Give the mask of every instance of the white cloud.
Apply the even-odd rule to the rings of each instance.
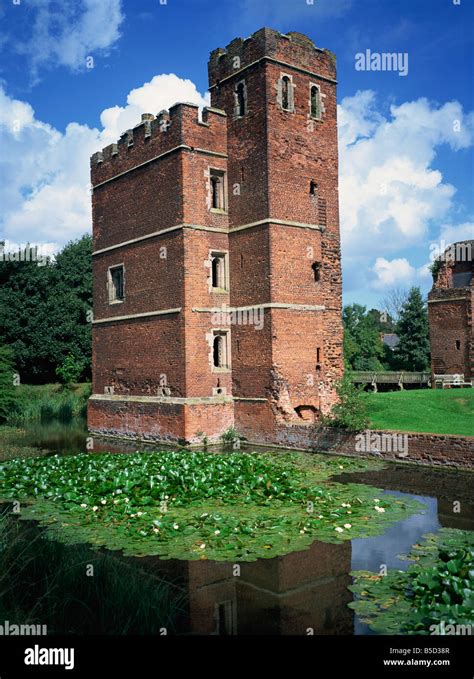
[[[120,37],[120,27],[124,19],[122,11],[122,0],[63,0],[59,3],[52,0],[29,0],[28,9],[31,13],[31,32],[27,41],[13,45],[13,49],[29,58],[34,76],[36,76],[40,68],[55,65],[62,65],[74,70],[86,67],[86,58],[110,49]]]
[[[439,220],[447,220],[454,207],[455,187],[445,181],[440,170],[433,167],[438,147],[445,144],[455,151],[472,146],[474,134],[473,115],[465,115],[459,102],[454,101],[438,106],[423,98],[397,106],[391,105],[389,116],[384,116],[377,110],[375,94],[370,91],[363,91],[342,100],[338,110],[340,153],[340,195],[342,247],[346,283],[352,288],[379,287],[388,284],[395,275],[401,277],[425,276],[424,267],[416,271],[406,258],[391,259],[402,250],[424,247],[428,256],[428,237],[430,231]]]
[[[445,242],[447,246],[460,241],[474,239],[474,221],[467,221],[457,225],[449,224],[443,224],[440,230],[439,241]]]
[[[3,151],[0,163],[0,203],[2,207],[0,218],[0,239],[6,238],[16,242],[63,244],[91,229],[91,214],[89,184],[89,161],[91,154],[117,139],[123,131],[139,122],[141,113],[148,112],[156,113],[180,101],[189,101],[202,106],[208,103],[206,97],[200,94],[190,80],[183,80],[172,74],[155,76],[150,82],[129,92],[126,105],[109,108],[102,112],[101,121],[103,128],[100,130],[73,122],[68,125],[64,133],[37,119],[31,106],[24,102],[10,98],[0,87],[0,146]]]
[[[410,264],[406,258],[394,259],[390,261],[382,257],[378,257],[373,268],[377,277],[373,284],[374,288],[394,287],[406,284],[413,280],[415,274],[415,270]]]

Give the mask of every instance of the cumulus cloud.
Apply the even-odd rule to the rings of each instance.
[[[338,110],[340,153],[340,189],[341,231],[346,280],[354,288],[390,286],[415,275],[424,275],[425,268],[417,272],[406,258],[389,259],[402,250],[424,246],[428,255],[429,232],[435,223],[449,218],[456,189],[444,179],[441,171],[434,166],[438,147],[446,144],[454,152],[472,145],[474,135],[473,114],[465,115],[460,102],[454,101],[438,106],[424,98],[390,107],[390,115],[382,115],[378,109],[375,94],[371,91],[363,91],[342,100]]]
[[[2,207],[0,218],[0,239],[8,239],[14,242],[48,243],[57,247],[91,229],[91,216],[89,178],[89,159],[91,154],[117,139],[124,130],[134,126],[140,119],[141,113],[149,112],[156,113],[180,101],[188,101],[202,106],[207,104],[207,98],[200,94],[191,81],[181,79],[173,74],[158,75],[142,86],[131,91],[124,106],[117,106],[104,110],[100,117],[102,128],[96,129],[74,122],[70,123],[63,133],[36,118],[34,111],[28,103],[10,98],[0,87],[0,146],[3,150],[0,166],[0,203]]]
[[[29,0],[27,9],[31,12],[30,29],[27,39],[13,45],[13,49],[29,58],[33,74],[37,74],[41,67],[49,67],[53,65],[61,65],[75,70],[86,67],[86,58],[98,53],[106,53],[120,37],[120,27],[124,19],[122,8],[122,0],[63,0],[59,3],[52,0]]]
[[[378,257],[373,268],[377,277],[372,286],[376,288],[392,287],[411,282],[415,274],[415,270],[410,264],[406,258],[402,258],[394,259],[390,261],[382,257]]]

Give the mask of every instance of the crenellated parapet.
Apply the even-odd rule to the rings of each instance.
[[[142,114],[141,121],[132,128],[124,131],[118,140],[92,155],[91,160],[91,182],[94,187],[110,180],[143,164],[181,150],[205,149],[224,156],[227,152],[226,135],[226,115],[224,111],[210,107],[204,108],[200,119],[198,105],[191,103],[177,103],[168,110],[162,111],[156,115],[148,113]]]
[[[224,48],[218,48],[211,52],[208,68],[210,89],[218,86],[224,79],[236,76],[252,66],[258,67],[266,61],[272,61],[306,71],[323,79],[336,80],[336,64],[334,54],[328,50],[317,47],[311,39],[301,33],[291,32],[284,34],[270,28],[262,28],[246,39],[236,38]]]

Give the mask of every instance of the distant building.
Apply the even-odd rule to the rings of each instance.
[[[434,280],[432,289],[428,297],[428,305],[431,349],[431,367],[433,375],[447,375],[462,374],[466,382],[474,380],[474,349],[472,319],[473,301],[473,251],[474,239],[453,244],[435,261]]]

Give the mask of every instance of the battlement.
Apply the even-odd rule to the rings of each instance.
[[[210,89],[214,87],[224,79],[243,72],[247,68],[252,65],[256,65],[264,59],[271,60],[316,74],[324,79],[335,80],[336,76],[336,67],[334,54],[328,50],[317,47],[311,39],[302,33],[294,32],[283,34],[273,29],[262,28],[246,39],[236,38],[224,48],[217,48],[211,52],[208,68]]]
[[[91,156],[91,181],[94,186],[159,156],[181,148],[203,148],[221,154],[226,154],[226,112],[209,106],[203,109],[202,118],[199,118],[199,108],[196,103],[175,103],[169,110],[163,110],[156,115],[149,113],[142,114],[141,119],[134,127],[123,132],[117,142],[110,144]]]

